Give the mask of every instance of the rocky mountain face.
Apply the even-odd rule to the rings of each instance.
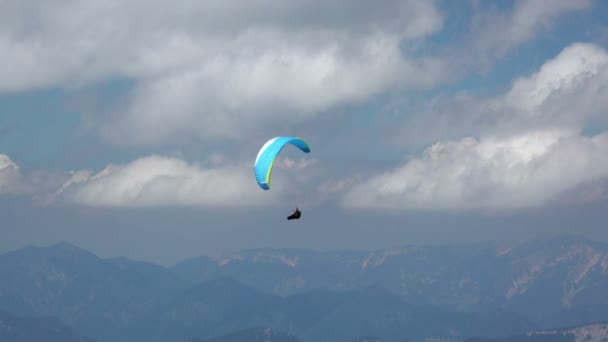
[[[509,247],[498,247],[487,244],[460,246],[414,246],[365,252],[361,251],[318,252],[294,249],[260,249],[213,257],[203,257],[187,260],[171,268],[121,258],[105,259],[67,243],[46,247],[27,247],[0,256],[0,308],[14,315],[42,315],[56,317],[78,333],[104,341],[185,341],[193,337],[207,339],[259,326],[291,333],[302,341],[345,341],[360,336],[376,336],[384,341],[421,341],[429,337],[450,340],[461,340],[474,336],[511,336],[608,319],[608,246],[576,237],[561,237]]]
[[[513,247],[497,247],[485,244],[462,246],[412,246],[368,252],[314,252],[298,250],[254,250],[212,258],[203,257],[185,261],[175,266],[174,271],[186,281],[193,283],[221,275],[230,276],[258,289],[280,295],[288,295],[318,288],[341,291],[364,287],[377,282],[411,303],[423,305],[434,305],[459,310],[490,310],[501,309],[523,314],[545,328],[608,319],[608,296],[601,296],[608,288],[608,246],[577,237],[561,237],[547,240],[540,240]]]

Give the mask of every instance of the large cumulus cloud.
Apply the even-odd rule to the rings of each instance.
[[[467,136],[479,137],[500,135],[507,136],[537,129],[579,129],[591,123],[604,121],[607,116],[608,100],[608,54],[605,49],[593,44],[585,43],[576,43],[564,48],[558,55],[544,63],[539,70],[528,76],[515,78],[510,89],[496,96],[484,97],[464,91],[452,96],[438,96],[422,105],[418,111],[395,129],[388,128],[397,143],[408,145],[431,144],[439,140],[456,139]],[[407,110],[407,107],[400,106],[390,110]]]
[[[608,132],[592,137],[584,137],[560,131],[540,131],[502,139],[485,139],[481,141],[471,138],[433,145],[421,156],[409,161],[404,165],[374,177],[353,187],[342,200],[342,204],[349,207],[451,209],[482,208],[517,208],[543,205],[564,192],[585,184],[592,183],[608,177]]]
[[[110,164],[98,173],[85,170],[74,171],[52,197],[52,201],[89,206],[122,207],[189,206],[212,207],[245,207],[266,206],[274,204],[285,197],[289,184],[299,184],[306,181],[311,170],[302,171],[316,164],[314,159],[295,160],[287,158],[275,165],[276,170],[273,175],[273,189],[266,191],[259,188],[256,182],[251,165],[239,163],[228,163],[217,157],[207,163],[189,163],[179,158],[156,155],[140,158],[126,164]],[[284,173],[283,169],[291,169]]]
[[[553,59],[548,61],[532,76],[515,79],[511,89],[504,94],[491,98],[459,97],[445,99],[440,109],[432,108],[419,120],[417,128],[437,139],[441,136],[452,135],[451,139],[435,143],[421,155],[389,171],[380,173],[352,186],[342,198],[341,204],[350,207],[435,208],[481,208],[528,207],[542,205],[569,191],[585,186],[589,187],[608,178],[608,132],[589,137],[583,134],[584,126],[608,115],[608,53],[598,46],[579,43],[568,47]]]
[[[191,163],[177,157],[158,155],[152,155],[136,159],[124,164],[109,164],[98,172],[90,170],[77,170],[65,173],[40,170],[22,173],[20,167],[6,155],[0,155],[0,195],[20,195],[31,196],[35,203],[44,205],[61,204],[103,207],[149,207],[170,206],[221,207],[250,207],[274,205],[284,200],[293,200],[295,195],[290,189],[306,183],[317,173],[317,160],[309,158],[295,159],[283,158],[276,163],[273,175],[273,188],[269,191],[262,190],[256,183],[251,163],[234,162],[224,156],[214,155],[204,162],[198,163]]]
[[[120,101],[86,109],[84,122],[111,144],[146,145],[146,152],[169,143],[208,140],[201,147],[213,153],[212,143],[230,142],[241,147],[279,132],[291,131],[304,120],[320,143],[324,132],[343,123],[319,117],[340,105],[360,104],[377,96],[434,86],[460,72],[457,51],[465,51],[468,63],[488,64],[532,39],[566,13],[590,8],[590,1],[518,1],[510,10],[496,12],[475,6],[470,43],[455,47],[449,44],[445,54],[429,55],[421,42],[443,29],[447,14],[432,0],[389,0],[379,4],[361,0],[287,2],[275,0],[182,1],[170,4],[159,0],[99,1],[60,0],[56,2],[5,0],[0,13],[0,93],[24,92],[40,88],[76,88],[105,80],[129,78],[133,85]],[[509,92],[486,98],[465,93],[452,97],[435,99],[398,130],[386,129],[378,143],[393,132],[393,143],[437,145],[400,170],[415,178],[411,165],[435,160],[437,166],[423,168],[425,177],[437,177],[453,157],[470,158],[471,171],[496,173],[488,182],[503,190],[498,173],[513,164],[503,161],[512,157],[515,164],[529,165],[515,157],[524,154],[520,141],[533,141],[545,151],[576,145],[583,156],[593,148],[601,149],[602,137],[589,138],[579,135],[582,127],[601,117],[606,104],[606,52],[594,45],[575,44],[547,63],[534,75],[516,80]],[[64,186],[52,197],[74,203],[111,206],[186,205],[260,205],[259,192],[237,194],[238,185],[251,189],[251,165],[199,165],[182,159],[150,156],[121,165],[111,165],[100,172],[76,171],[73,176],[56,175],[48,185],[46,176],[26,181],[48,191],[61,179]],[[353,196],[369,182],[394,181],[381,175],[371,179],[349,174],[332,176],[322,195],[329,198],[351,187],[355,187],[344,203],[364,205]],[[0,174],[0,187],[6,192],[25,180],[16,165],[6,162]],[[434,186],[433,193],[450,197],[455,193]],[[538,196],[526,203],[537,203],[548,196]],[[492,193],[486,185],[475,193]],[[286,161],[283,166],[308,165]],[[554,153],[533,158],[555,158]],[[451,207],[453,200],[437,201]],[[576,171],[580,181],[590,179]],[[342,132],[354,140],[354,132]],[[518,197],[507,204],[525,200]],[[569,181],[571,187],[581,182]]]
[[[255,188],[255,183],[242,167],[224,167],[208,168],[190,164],[177,158],[158,156],[148,156],[120,166],[111,164],[95,175],[89,171],[79,171],[74,173],[59,190],[57,194],[70,203],[97,206],[130,207],[172,205],[227,206],[252,206],[264,203],[274,196],[262,196],[262,192]]]
[[[434,59],[405,57],[402,51],[408,44],[442,29],[443,17],[433,2],[420,0],[388,1],[379,6],[365,1],[323,1],[289,2],[271,0],[210,2],[206,1],[183,1],[169,5],[161,1],[110,1],[96,2],[65,0],[55,3],[10,0],[5,2],[0,19],[0,47],[4,52],[0,58],[0,91],[18,91],[53,86],[72,87],[114,77],[128,77],[137,82],[125,105],[112,108],[98,122],[103,137],[110,143],[160,144],[177,140],[185,135],[197,137],[234,137],[247,128],[264,127],[264,122],[273,119],[308,117],[337,104],[355,102],[395,87],[433,85],[442,77],[440,62]]]

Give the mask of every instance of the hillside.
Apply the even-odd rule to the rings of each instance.
[[[170,339],[209,338],[257,326],[292,332],[303,341],[314,340],[351,339],[360,336],[377,336],[387,340],[420,340],[430,336],[460,339],[475,336],[499,337],[607,320],[608,247],[576,236],[528,242],[524,245],[500,248],[487,244],[464,246],[412,246],[368,252],[364,251],[321,252],[293,249],[259,249],[212,257],[203,257],[186,260],[171,268],[120,258],[105,259],[67,243],[44,247],[26,247],[0,256],[0,309],[15,315],[54,316],[79,333],[102,341],[165,340]]]
[[[89,338],[80,335],[55,318],[45,317],[16,316],[5,312],[0,311],[0,341],[5,342],[38,342],[42,341],[49,342],[97,342],[93,339]]]

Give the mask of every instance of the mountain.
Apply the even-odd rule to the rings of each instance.
[[[531,333],[529,334],[512,336],[508,337],[496,338],[473,338],[465,340],[464,342],[577,342],[574,336],[570,334],[563,334],[559,333],[551,334],[539,334]]]
[[[117,332],[141,315],[148,312],[149,308],[164,294],[169,295],[180,289],[181,282],[168,270],[152,264],[130,261],[126,259],[102,259],[87,251],[67,243],[61,243],[47,247],[28,247],[1,255],[0,260],[0,273],[2,277],[0,284],[0,308],[12,313],[27,315],[41,315],[57,317],[70,326],[77,327],[78,331],[89,336],[94,336],[102,340],[112,340],[119,337]]]
[[[377,336],[386,341],[404,341],[408,339],[419,341],[430,336],[437,336],[457,338],[476,335],[498,336],[515,331],[525,332],[535,326],[523,317],[506,313],[486,312],[482,314],[454,311],[433,307],[412,305],[379,284],[374,284],[363,289],[337,293],[326,293],[324,297],[330,297],[315,308],[311,303],[307,294],[291,296],[286,299],[289,308],[299,308],[304,305],[312,306],[311,313],[323,313],[308,327],[298,326],[297,334],[310,341],[344,341],[355,336]],[[300,314],[307,311],[297,310]]]
[[[222,336],[210,338],[210,339],[197,339],[195,338],[188,341],[190,342],[301,342],[298,338],[290,334],[283,332],[276,332],[269,328],[251,328],[242,330]]]
[[[285,326],[282,316],[281,307],[282,298],[258,291],[230,278],[220,277],[197,285],[167,298],[139,323],[140,330],[147,330],[146,338],[151,341],[163,341],[178,338],[183,340],[192,337],[207,337],[219,335],[253,326]]]
[[[0,255],[0,309],[16,315],[54,316],[79,333],[103,341],[160,341],[219,336],[251,327],[264,327],[292,333],[303,341],[346,340],[364,336],[378,337],[385,341],[419,340],[428,337],[460,339],[472,336],[509,336],[525,332],[608,320],[608,246],[578,237],[558,237],[507,247],[498,247],[488,244],[449,246],[411,246],[373,251],[344,251],[322,252],[298,249],[256,249],[212,257],[192,258],[169,268],[123,258],[101,258],[68,242],[45,247],[27,247]]]
[[[12,315],[5,312],[0,311],[0,341],[5,342],[37,342],[41,341],[50,342],[95,342],[95,340],[81,336],[55,318],[45,317],[24,317]]]
[[[525,314],[532,319],[542,324],[547,328],[586,323],[608,319],[608,296],[602,295],[608,288],[608,246],[580,238],[566,237],[564,238],[536,241],[505,252],[504,258],[509,261],[507,275],[511,281],[504,297],[503,306],[508,309]]]
[[[279,331],[289,331],[305,341],[345,341],[356,336],[380,336],[386,341],[403,341],[406,337],[418,340],[437,334],[444,336],[465,336],[480,335],[497,336],[503,333],[526,332],[534,327],[529,321],[514,315],[496,315],[487,312],[484,316],[460,312],[453,312],[432,308],[423,308],[411,305],[396,295],[378,285],[358,290],[335,292],[321,290],[285,297],[268,294],[254,289],[230,278],[222,277],[205,282],[175,296],[165,304],[152,312],[154,316],[143,321],[141,327],[147,326],[149,334],[145,336],[147,341],[164,341],[172,338],[185,339],[194,336],[206,338],[249,327],[262,326]]]
[[[213,257],[194,258],[175,265],[172,270],[188,283],[195,283],[221,275],[230,276],[262,291],[283,296],[319,289],[338,291],[359,289],[377,282],[413,304],[439,306],[456,310],[475,311],[501,310],[512,311],[525,315],[546,328],[608,319],[608,297],[602,294],[608,286],[608,245],[590,241],[582,237],[563,236],[549,239],[535,240],[519,246],[499,247],[488,244],[480,244],[453,246],[410,246],[366,252],[353,251],[335,252],[317,252],[293,249],[257,249]]]
[[[494,338],[476,337],[467,339],[465,342],[584,342],[603,342],[608,341],[608,323],[595,323],[571,328],[540,331],[535,331],[524,334],[511,336],[510,337]]]
[[[171,269],[187,283],[194,284],[219,276],[228,276],[233,277],[244,283],[270,293],[285,296],[319,288],[339,291],[360,288],[361,285],[357,278],[360,269],[361,259],[368,253],[355,251],[319,252],[301,249],[273,249],[268,248],[242,251],[242,252],[211,257],[206,256],[189,259],[179,263]],[[372,281],[364,286],[372,284]]]

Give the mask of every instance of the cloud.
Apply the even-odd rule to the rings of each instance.
[[[555,202],[559,203],[563,203],[570,206],[573,204],[589,204],[595,202],[600,202],[608,200],[608,178],[604,178],[596,182],[591,182],[572,189],[571,191],[567,191],[557,197]]]
[[[483,2],[474,1],[473,34],[472,50],[477,56],[482,66],[487,67],[495,61],[502,58],[519,46],[531,41],[539,34],[553,26],[561,17],[568,13],[585,11],[592,8],[592,0],[519,0],[514,2],[513,9],[509,12],[483,8],[479,5]]]
[[[402,48],[441,30],[444,18],[433,2],[424,0],[388,1],[379,6],[362,0],[329,2],[316,0],[299,3],[274,0],[206,2],[184,1],[167,6],[165,2],[136,0],[128,2],[113,0],[97,3],[62,0],[59,4],[12,0],[5,3],[0,19],[0,47],[4,52],[0,58],[0,91],[23,91],[40,87],[75,87],[106,79],[126,77],[135,81],[135,88],[130,92],[125,106],[109,109],[114,115],[100,114],[101,135],[109,142],[117,144],[159,144],[176,141],[183,137],[234,138],[253,127],[264,128],[272,120],[284,120],[287,115],[293,122],[313,116],[336,105],[358,102],[394,87],[423,87],[435,84],[442,79],[441,63],[438,59],[405,57]]]
[[[329,179],[322,182],[316,187],[316,192],[314,195],[315,201],[318,205],[324,202],[330,202],[334,203],[338,202],[345,192],[349,190],[355,185],[363,180],[362,176],[354,175],[349,177]]]
[[[5,0],[0,18],[0,44],[3,48],[1,69],[4,76],[0,84],[2,90],[17,90],[99,79],[121,74],[137,78],[157,76],[190,65],[198,65],[203,58],[208,64],[217,56],[239,53],[253,57],[272,51],[278,38],[296,48],[311,49],[330,35],[330,41],[358,46],[355,39],[378,32],[410,39],[423,37],[438,31],[442,25],[442,17],[432,2],[419,0],[398,1],[390,0],[379,6],[361,0],[328,2],[317,0],[300,3],[275,0],[230,0],[219,3],[193,1],[181,1],[168,7],[164,1],[133,0],[129,2],[110,0],[98,3],[81,1],[61,0],[53,5],[40,1]],[[236,48],[237,43],[246,43],[244,48]]]
[[[97,173],[90,170],[78,170],[65,173],[47,170],[36,170],[23,174],[18,165],[5,155],[0,155],[0,194],[12,194],[29,195],[35,205],[50,206],[60,204],[105,207],[160,207],[191,206],[225,208],[271,206],[286,200],[293,200],[295,196],[308,192],[302,185],[318,175],[318,160],[301,158],[295,160],[287,157],[278,159],[272,176],[273,186],[269,192],[259,188],[255,180],[252,162],[236,162],[220,154],[214,153],[203,163],[189,163],[181,158],[156,155],[146,156],[124,164],[110,164]]]
[[[357,184],[346,193],[341,202],[342,206],[354,208],[415,208],[438,209],[495,208],[517,208],[543,205],[565,191],[608,177],[608,132],[592,137],[583,137],[569,131],[538,131],[505,138],[487,138],[480,140],[466,138],[456,141],[435,144],[424,152],[422,156],[409,161],[404,165],[387,172],[374,176],[362,183]]]
[[[284,158],[279,158],[275,163],[274,167],[281,169],[290,169],[301,170],[309,167],[319,163],[319,159],[309,158],[301,158],[296,160],[286,157]]]
[[[67,177],[65,174],[43,169],[31,170],[24,172],[21,167],[8,156],[0,153],[0,195],[12,194],[13,195],[28,196],[33,199],[35,203],[43,203],[48,202],[48,194],[53,192],[66,181]]]
[[[585,43],[576,43],[565,48],[554,58],[544,63],[538,71],[530,76],[517,78],[507,92],[493,97],[486,98],[463,92],[450,97],[438,96],[422,106],[421,110],[396,129],[392,129],[394,140],[402,144],[429,144],[438,140],[455,139],[465,136],[506,136],[523,133],[533,130],[556,129],[566,129],[579,130],[589,123],[605,120],[608,114],[608,52],[597,45]],[[395,106],[391,111],[403,111],[405,106]]]
[[[322,112],[340,104],[356,103],[387,90],[399,87],[432,85],[441,79],[441,62],[433,59],[409,60],[404,58],[399,47],[400,37],[382,33],[356,38],[350,38],[345,42],[335,41],[332,35],[315,38],[321,41],[313,45],[307,42],[308,36],[292,38],[288,35],[265,32],[251,32],[220,49],[232,52],[201,59],[199,63],[141,84],[136,88],[127,107],[118,110],[114,120],[103,126],[102,133],[107,141],[134,144],[156,144],[175,141],[180,135],[211,138],[238,138],[255,128],[273,127],[287,118],[292,125],[317,116]],[[262,44],[261,40],[271,40]]]
[[[240,164],[230,164],[209,168],[195,164],[190,164],[180,159],[153,155],[135,160],[127,164],[119,165],[111,164],[95,175],[89,171],[76,171],[56,193],[56,198],[71,204],[92,206],[129,207],[169,206],[248,207],[272,204],[278,199],[279,191],[263,191],[257,187],[251,168]]]
[[[341,204],[348,207],[415,208],[513,208],[537,206],[569,196],[579,188],[585,189],[586,195],[576,195],[585,199],[601,197],[602,191],[588,191],[608,178],[608,132],[589,137],[582,134],[585,127],[608,116],[608,52],[593,44],[577,43],[566,48],[555,58],[548,61],[534,74],[516,79],[509,91],[495,97],[485,98],[464,94],[433,100],[423,113],[407,123],[395,139],[405,143],[437,141],[421,155],[388,172],[381,173],[351,187],[341,200]]]
[[[15,163],[6,155],[0,153],[0,194],[18,194],[27,193],[29,190],[29,188],[25,182],[20,170],[19,166]]]

